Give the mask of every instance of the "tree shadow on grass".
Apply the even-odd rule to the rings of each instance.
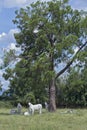
[[[9,113],[5,113],[1,112],[0,115],[12,115]]]
[[[12,114],[8,112],[9,113],[0,112],[0,115],[6,116],[6,115],[10,116],[15,115],[24,115],[24,113],[20,113],[22,114],[16,113]]]

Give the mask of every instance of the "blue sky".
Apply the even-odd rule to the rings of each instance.
[[[15,17],[15,10],[19,9],[20,7],[24,7],[32,2],[34,2],[37,0],[0,0],[0,49],[3,45],[3,47],[6,47],[12,43],[15,42],[15,41],[13,37],[13,34],[16,30],[17,32],[16,25],[14,25],[12,21]],[[87,0],[70,0],[70,3],[73,8],[78,9],[82,9],[86,10],[87,8]],[[41,0],[44,1],[46,0]],[[3,35],[4,34],[6,35]]]
[[[15,10],[19,9],[21,7],[25,7],[31,3],[34,2],[36,2],[36,0],[0,0],[0,65],[2,62],[1,54],[2,54],[4,49],[10,49],[8,48],[18,49],[15,46],[16,41],[15,41],[14,37],[14,33],[18,31],[16,27],[13,23],[12,21],[15,17]],[[80,9],[87,10],[87,0],[70,0],[70,5],[73,7],[71,8],[82,10]],[[0,71],[0,75],[1,77],[3,72],[1,69]],[[46,0],[42,0],[40,1],[44,1]]]

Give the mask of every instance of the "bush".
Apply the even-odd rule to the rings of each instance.
[[[0,101],[0,108],[11,108],[12,106],[11,102],[9,101]]]
[[[26,94],[24,98],[25,102],[25,103],[32,102],[30,103],[35,103],[36,102],[35,97],[33,93],[34,92],[29,92],[31,93]]]

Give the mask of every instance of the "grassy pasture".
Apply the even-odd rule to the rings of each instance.
[[[72,113],[68,112],[69,109],[59,109],[54,113],[50,113],[44,110],[43,111],[43,112],[40,116],[38,113],[34,113],[36,114],[32,116],[16,115],[11,115],[9,114],[10,110],[10,109],[0,108],[0,130],[87,130],[87,110],[85,109],[74,109]],[[22,110],[25,111],[26,111],[26,109]]]

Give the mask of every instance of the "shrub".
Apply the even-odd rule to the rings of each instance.
[[[11,108],[12,106],[11,102],[9,101],[0,101],[0,108]]]

